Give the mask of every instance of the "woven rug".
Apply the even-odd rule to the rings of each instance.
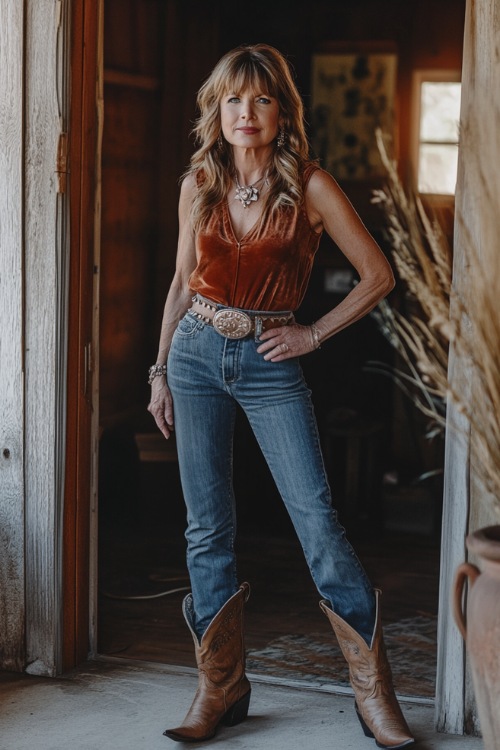
[[[343,656],[332,632],[289,635],[272,640],[265,648],[258,650],[249,650],[247,660],[248,671],[297,681],[301,680],[322,685],[349,686],[348,670]],[[384,635],[388,656],[391,664],[395,689],[400,696],[434,697],[437,653],[437,618],[417,616],[384,626]]]

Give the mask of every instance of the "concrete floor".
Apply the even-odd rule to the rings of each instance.
[[[54,679],[0,672],[0,750],[142,750],[166,750],[183,747],[162,736],[163,730],[181,721],[192,699],[196,683],[196,674],[177,671],[168,666],[129,662],[123,663],[90,662],[73,673]],[[234,750],[377,750],[374,741],[365,738],[354,714],[351,696],[254,682],[249,716],[246,722],[234,728],[222,727],[210,746],[224,746]],[[482,743],[480,739],[435,734],[433,730],[433,706],[405,703],[402,709],[418,741],[418,750],[480,750]]]

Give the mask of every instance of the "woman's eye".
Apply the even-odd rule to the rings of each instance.
[[[266,97],[259,97],[258,101],[261,103],[266,104],[270,104],[270,99]]]
[[[228,103],[238,103],[239,101],[239,97],[233,96],[235,97],[231,97],[228,99]]]

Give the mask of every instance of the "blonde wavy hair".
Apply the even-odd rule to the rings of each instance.
[[[234,178],[234,166],[231,145],[222,137],[220,111],[220,101],[229,91],[237,94],[249,89],[257,93],[266,93],[276,99],[279,105],[279,120],[284,130],[285,142],[280,148],[276,143],[268,176],[269,189],[266,194],[262,217],[263,222],[270,213],[287,206],[297,209],[303,199],[301,175],[303,166],[309,156],[309,146],[305,130],[303,103],[292,77],[290,66],[278,50],[266,44],[242,45],[225,54],[219,61],[198,92],[197,103],[199,114],[193,130],[198,148],[193,155],[186,174],[197,174],[198,189],[191,210],[191,219],[195,232],[203,227],[216,205],[222,202],[230,189]]]

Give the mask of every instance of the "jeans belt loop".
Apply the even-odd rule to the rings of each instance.
[[[255,339],[259,339],[262,333],[263,325],[263,320],[261,316],[256,315],[254,318],[254,337]]]

